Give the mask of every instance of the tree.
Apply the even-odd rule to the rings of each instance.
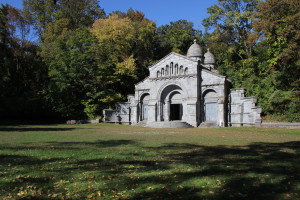
[[[185,20],[179,20],[175,22],[171,22],[170,25],[164,25],[160,27],[158,27],[156,33],[155,40],[156,48],[155,46],[156,59],[160,59],[161,58],[171,51],[176,52],[182,54],[186,54],[189,47],[193,42],[194,39],[198,39],[198,41],[202,42],[201,36],[201,32],[193,28],[193,23]]]
[[[204,37],[215,54],[218,61],[218,68],[221,73],[229,77],[234,87],[243,87],[247,89],[247,95],[252,95],[258,97],[258,102],[263,108],[264,114],[286,115],[288,120],[299,120],[299,114],[297,114],[299,107],[299,20],[299,5],[298,1],[288,0],[281,1],[277,0],[258,1],[260,0],[219,0],[217,5],[212,6],[208,10],[210,16],[203,21],[203,25],[213,32],[206,32]]]
[[[38,46],[27,39],[26,35],[27,35],[30,29],[29,24],[24,16],[24,13],[20,10],[8,5],[2,5],[0,9],[0,68],[0,99],[2,116],[7,118],[12,117],[28,117],[26,118],[35,117],[42,113],[43,107],[42,109],[39,93],[46,79],[45,74],[46,68],[41,64],[41,60],[37,54]]]
[[[283,90],[293,88],[300,90],[300,37],[300,2],[296,0],[268,0],[259,4],[256,14],[257,19],[255,22],[255,30],[263,36],[263,43],[267,46],[268,58],[267,62],[270,69],[271,70],[280,72],[282,75],[277,78],[281,79],[279,87]],[[293,73],[289,72],[293,71]]]
[[[43,36],[43,32],[46,28],[48,24],[52,23],[56,20],[63,19],[67,19],[70,21],[69,26],[74,29],[84,26],[88,27],[92,25],[95,20],[104,17],[105,13],[99,6],[98,0],[55,0],[57,1],[49,0],[23,0],[24,10],[27,17],[31,22],[34,26],[39,36]]]
[[[110,63],[109,65],[113,71],[112,80],[115,84],[114,89],[117,93],[121,93],[125,97],[128,93],[132,93],[134,90],[134,84],[146,77],[147,73],[147,67],[152,60],[152,47],[155,30],[155,23],[145,18],[143,13],[136,11],[130,10],[126,13],[118,12],[113,13],[106,19],[100,19],[95,22],[92,29],[93,34],[97,37],[99,44],[99,57],[102,63]]]
[[[257,19],[254,24],[255,30],[262,36],[261,43],[265,48],[265,67],[263,68],[266,71],[265,76],[267,78],[271,77],[274,89],[271,92],[268,104],[269,108],[269,113],[281,114],[281,115],[285,114],[289,120],[300,120],[299,109],[300,111],[300,79],[299,81],[300,73],[300,11],[299,13],[300,3],[296,0],[268,0],[259,4],[255,15]]]
[[[77,28],[85,26],[86,27],[91,27],[95,20],[102,18],[105,16],[104,10],[100,8],[98,0],[58,0],[56,1],[57,11],[55,15],[55,19],[67,19],[71,22],[69,23],[70,27],[68,28]]]
[[[60,113],[63,117],[70,118],[86,118],[84,111],[85,107],[83,103],[89,100],[88,93],[90,93],[101,85],[97,80],[97,74],[98,72],[96,60],[97,60],[95,53],[96,40],[87,28],[81,28],[73,30],[69,29],[69,20],[65,19],[60,19],[49,25],[45,31],[44,40],[41,51],[41,55],[44,61],[49,67],[48,75],[50,79],[48,85],[44,91],[45,98],[52,106],[55,111]]]
[[[47,26],[49,23],[53,23],[55,14],[57,9],[57,7],[53,0],[23,0],[23,4],[25,15],[34,27],[38,34],[38,36],[42,36],[44,30]]]
[[[253,23],[254,17],[253,12],[255,11],[256,7],[261,0],[218,0],[218,4],[212,6],[208,9],[209,17],[203,20],[203,24],[206,28],[208,30],[213,28],[215,32],[216,31],[220,32],[221,35],[225,35],[224,42],[241,58],[239,59],[250,58],[253,54],[253,47],[255,44],[252,40],[256,38],[253,32]]]

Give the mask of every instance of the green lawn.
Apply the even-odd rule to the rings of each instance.
[[[201,129],[154,129],[128,126],[101,124],[95,125],[40,125],[0,126],[0,199],[113,199],[209,199],[223,200],[228,199],[268,200],[273,199],[300,199],[300,130],[284,129],[241,128]]]

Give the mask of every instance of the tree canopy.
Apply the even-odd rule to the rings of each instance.
[[[127,95],[134,92],[134,85],[148,76],[148,67],[172,51],[185,55],[193,40],[197,39],[205,49],[209,47],[216,57],[218,71],[222,74],[228,76],[234,88],[245,87],[248,95],[258,96],[258,103],[262,106],[265,115],[283,116],[282,120],[299,121],[300,99],[300,52],[300,24],[299,0],[218,0],[217,4],[207,9],[208,16],[202,23],[206,30],[204,33],[194,28],[193,23],[183,19],[158,27],[151,19],[147,19],[143,12],[130,9],[126,12],[114,11],[106,15],[98,0],[23,0],[24,9],[20,10],[8,5],[1,4],[0,11],[0,94],[1,112],[3,117],[9,116],[13,118],[21,114],[35,118],[59,117],[57,118],[77,119],[101,117],[103,109],[113,106],[116,101],[125,101]],[[36,34],[36,41],[32,41],[32,29]]]

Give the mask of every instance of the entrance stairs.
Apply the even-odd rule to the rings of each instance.
[[[137,126],[147,127],[152,128],[194,128],[193,126],[185,122],[181,121],[168,121],[156,122],[152,122],[142,121],[138,123]]]
[[[199,127],[197,128],[219,128],[218,124],[216,123],[218,122],[212,121],[206,121],[202,123],[201,123]]]

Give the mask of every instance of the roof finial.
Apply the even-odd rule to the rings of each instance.
[[[197,39],[194,39],[194,43],[196,44],[197,43]]]
[[[210,52],[210,49],[208,47],[208,52]]]

